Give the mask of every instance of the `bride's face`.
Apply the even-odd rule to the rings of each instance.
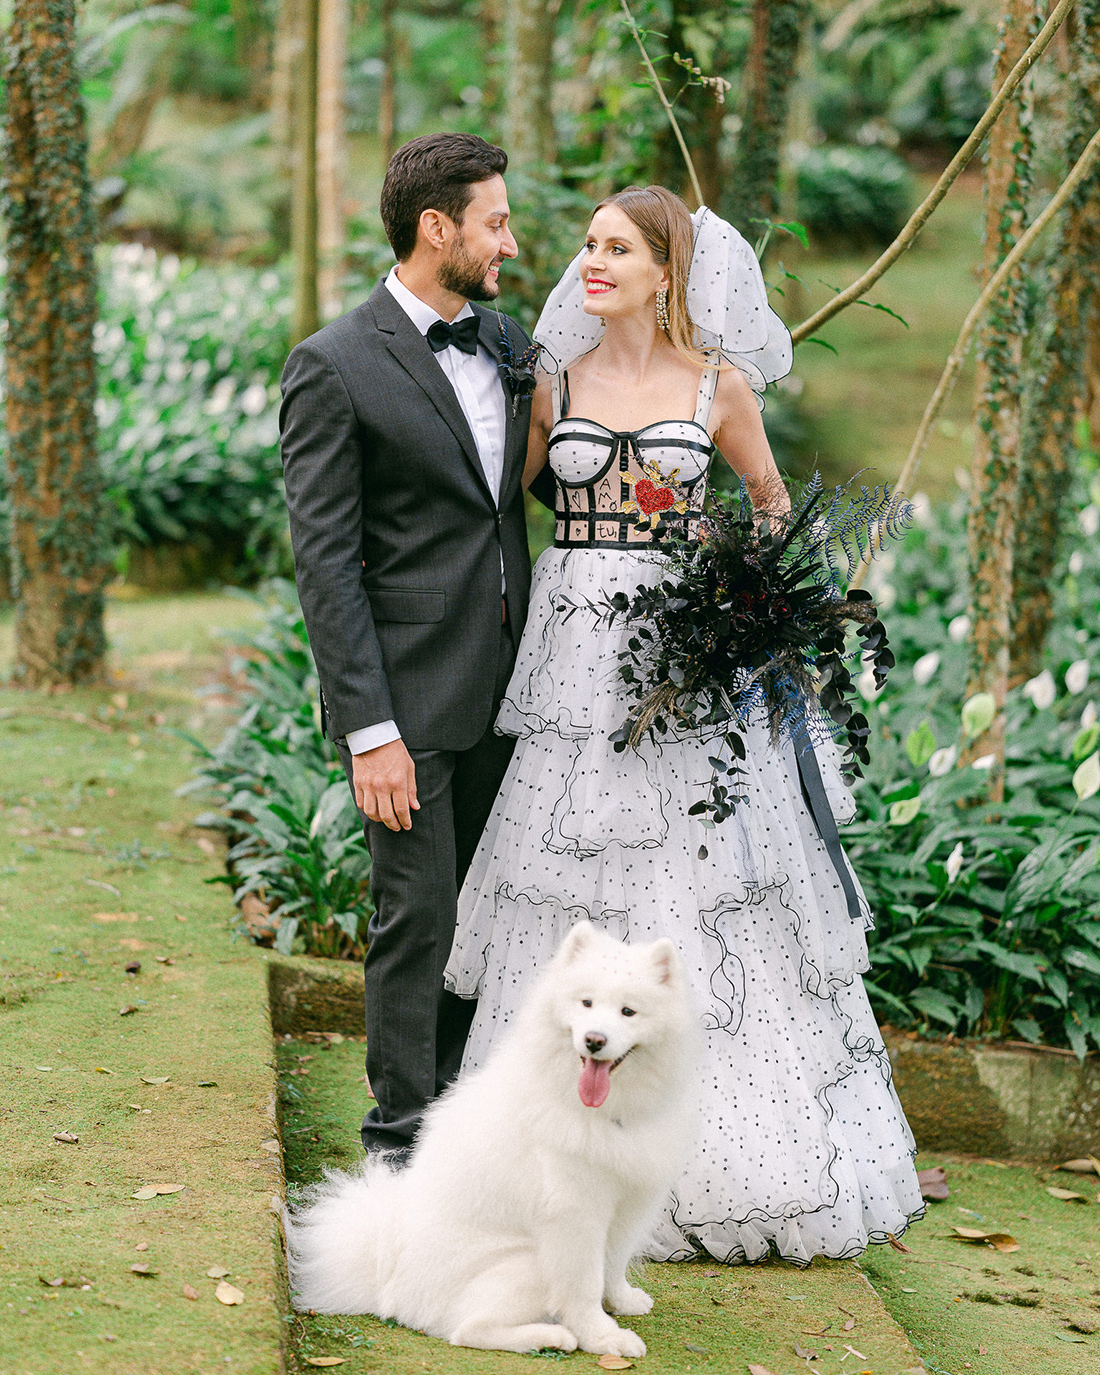
[[[593,217],[587,235],[584,253],[580,265],[580,276],[585,288],[583,309],[587,313],[607,318],[646,314],[655,318],[655,296],[657,291],[668,286],[668,268],[657,263],[637,226],[619,207],[611,205],[600,208]]]

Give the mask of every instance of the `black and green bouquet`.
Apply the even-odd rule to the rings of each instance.
[[[744,482],[738,493],[713,493],[696,532],[669,523],[660,545],[665,574],[656,585],[608,598],[598,607],[604,615],[629,621],[633,629],[618,666],[631,707],[611,739],[619,752],[676,731],[714,741],[707,793],[689,811],[711,826],[728,818],[744,798],[738,780],[746,754],[742,733],[748,721],[765,716],[775,743],[785,736],[799,744],[828,732],[842,744],[844,781],[851,783],[868,761],[869,724],[859,705],[848,663],[859,658],[873,669],[876,688],[881,688],[895,660],[870,593],[845,587],[866,552],[901,534],[910,520],[910,506],[885,487],[825,490],[816,475],[789,511],[778,512],[776,500],[753,500]],[[847,644],[847,624],[855,626],[855,644]]]

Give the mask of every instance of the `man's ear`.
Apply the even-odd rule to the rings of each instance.
[[[453,223],[448,216],[434,209],[426,209],[421,214],[419,221],[419,231],[433,248],[437,250],[443,250],[447,245],[454,229]]]

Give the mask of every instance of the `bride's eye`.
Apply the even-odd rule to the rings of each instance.
[[[621,1015],[625,1017],[631,1017],[636,1015],[635,1010],[625,1006],[621,1008]]]
[[[582,999],[582,1006],[588,1008],[592,1007],[592,999]]]
[[[596,245],[593,241],[590,240],[585,243],[584,247],[584,251],[590,253],[593,251]]]

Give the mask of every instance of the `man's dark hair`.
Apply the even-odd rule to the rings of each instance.
[[[473,196],[472,185],[505,173],[508,161],[505,151],[475,135],[463,133],[439,133],[416,138],[403,145],[389,161],[380,199],[380,213],[387,236],[398,261],[405,261],[414,251],[420,215],[428,208],[444,213],[457,225],[461,226],[465,211]]]

